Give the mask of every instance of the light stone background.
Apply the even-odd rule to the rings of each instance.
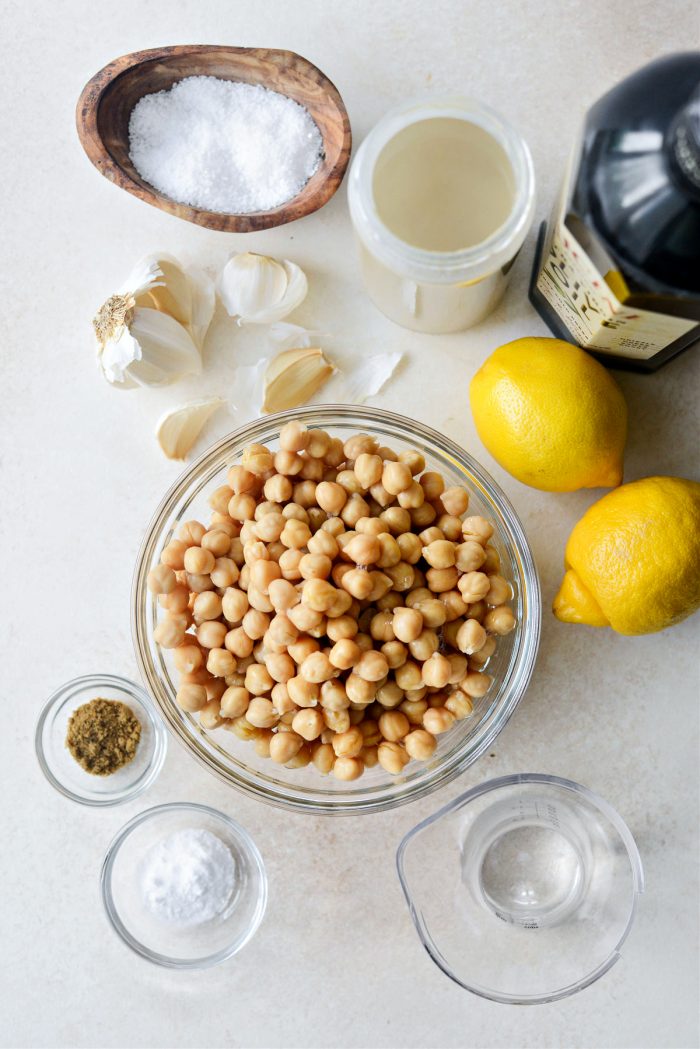
[[[259,2],[5,2],[1,4],[2,163],[1,336],[3,687],[6,716],[0,739],[3,808],[0,1037],[5,1046],[507,1047],[511,1046],[686,1047],[698,1046],[698,713],[697,618],[661,635],[638,639],[558,624],[547,610],[560,578],[564,543],[572,525],[601,492],[549,495],[525,488],[498,468],[476,438],[466,398],[469,378],[493,347],[515,337],[546,332],[525,298],[533,236],[516,264],[512,288],[498,313],[476,330],[446,338],[405,333],[378,313],[362,291],[343,188],[325,210],[292,226],[247,237],[207,232],[152,209],[110,185],[87,163],[74,132],[74,104],[85,81],[113,57],[149,46],[187,42],[277,46],[298,51],[327,71],[345,98],[357,144],[391,104],[425,92],[458,91],[481,97],[508,116],[530,143],[538,176],[538,217],[551,203],[584,108],[625,74],[659,54],[698,45],[697,5],[691,0],[465,2]],[[243,798],[215,780],[173,742],[161,778],[146,798],[98,813],[69,803],[45,784],[32,753],[34,722],[47,695],[72,676],[100,670],[136,677],[129,628],[129,593],[135,555],[151,513],[180,468],[162,458],[152,428],[163,408],[205,392],[230,394],[234,365],[253,361],[266,346],[263,334],[240,333],[219,313],[201,380],[163,391],[116,392],[99,377],[91,344],[90,317],[143,253],[159,248],[216,270],[232,251],[250,250],[290,257],[307,269],[311,293],[294,319],[332,334],[327,349],[345,365],[368,351],[402,349],[406,362],[375,403],[427,422],[475,453],[505,489],[524,522],[541,574],[546,608],[541,653],[528,695],[488,756],[439,794],[388,814],[337,821],[289,814]],[[527,770],[556,773],[583,782],[613,802],[633,830],[645,863],[648,890],[622,960],[602,981],[571,1000],[527,1009],[488,1003],[454,986],[430,961],[414,933],[395,875],[394,848],[408,828],[468,787],[495,775]],[[133,957],[108,928],[98,897],[98,871],[107,844],[123,822],[150,805],[178,799],[210,803],[239,819],[256,837],[269,871],[270,903],[263,925],[244,953],[212,972],[178,976]],[[697,475],[698,350],[651,376],[619,375],[631,411],[626,479],[654,473]],[[237,424],[223,414],[212,421],[197,450]]]

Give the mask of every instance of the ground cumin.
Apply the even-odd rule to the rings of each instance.
[[[130,708],[121,701],[96,698],[77,708],[69,718],[66,740],[66,745],[77,762],[90,774],[104,776],[112,774],[132,760],[137,750],[141,733],[141,724]]]

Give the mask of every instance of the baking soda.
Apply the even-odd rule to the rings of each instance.
[[[144,905],[158,920],[183,927],[197,925],[212,919],[221,913],[230,901],[235,883],[235,866],[231,851],[217,836],[206,830],[192,828],[175,832],[154,845],[144,858],[141,870],[141,891]]]
[[[146,95],[135,105],[129,120],[130,157],[140,176],[160,192],[178,202],[215,212],[239,214],[270,210],[295,197],[318,168],[323,153],[320,131],[307,110],[292,99],[263,87],[206,76],[186,77],[168,90]]]

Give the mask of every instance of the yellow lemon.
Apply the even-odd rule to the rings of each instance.
[[[597,626],[610,626],[620,634],[635,635],[656,632],[684,619],[700,607],[700,484],[686,479],[671,477],[650,477],[623,485],[591,506],[574,528],[567,543],[565,558],[567,570],[553,605],[554,614],[562,621]]]
[[[561,492],[593,487],[613,487],[620,484],[627,423],[626,403],[618,385],[606,369],[582,350],[564,341],[550,338],[531,337],[515,340],[495,350],[473,377],[470,387],[471,406],[478,434],[488,450],[504,469],[525,484],[541,490]]]

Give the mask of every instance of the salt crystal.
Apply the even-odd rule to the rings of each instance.
[[[305,107],[286,96],[263,87],[206,76],[194,76],[176,82],[171,89],[143,96],[132,110],[129,123],[130,158],[142,178],[160,192],[178,202],[211,211],[236,214],[271,210],[296,196],[318,168],[323,153],[320,131]]]

